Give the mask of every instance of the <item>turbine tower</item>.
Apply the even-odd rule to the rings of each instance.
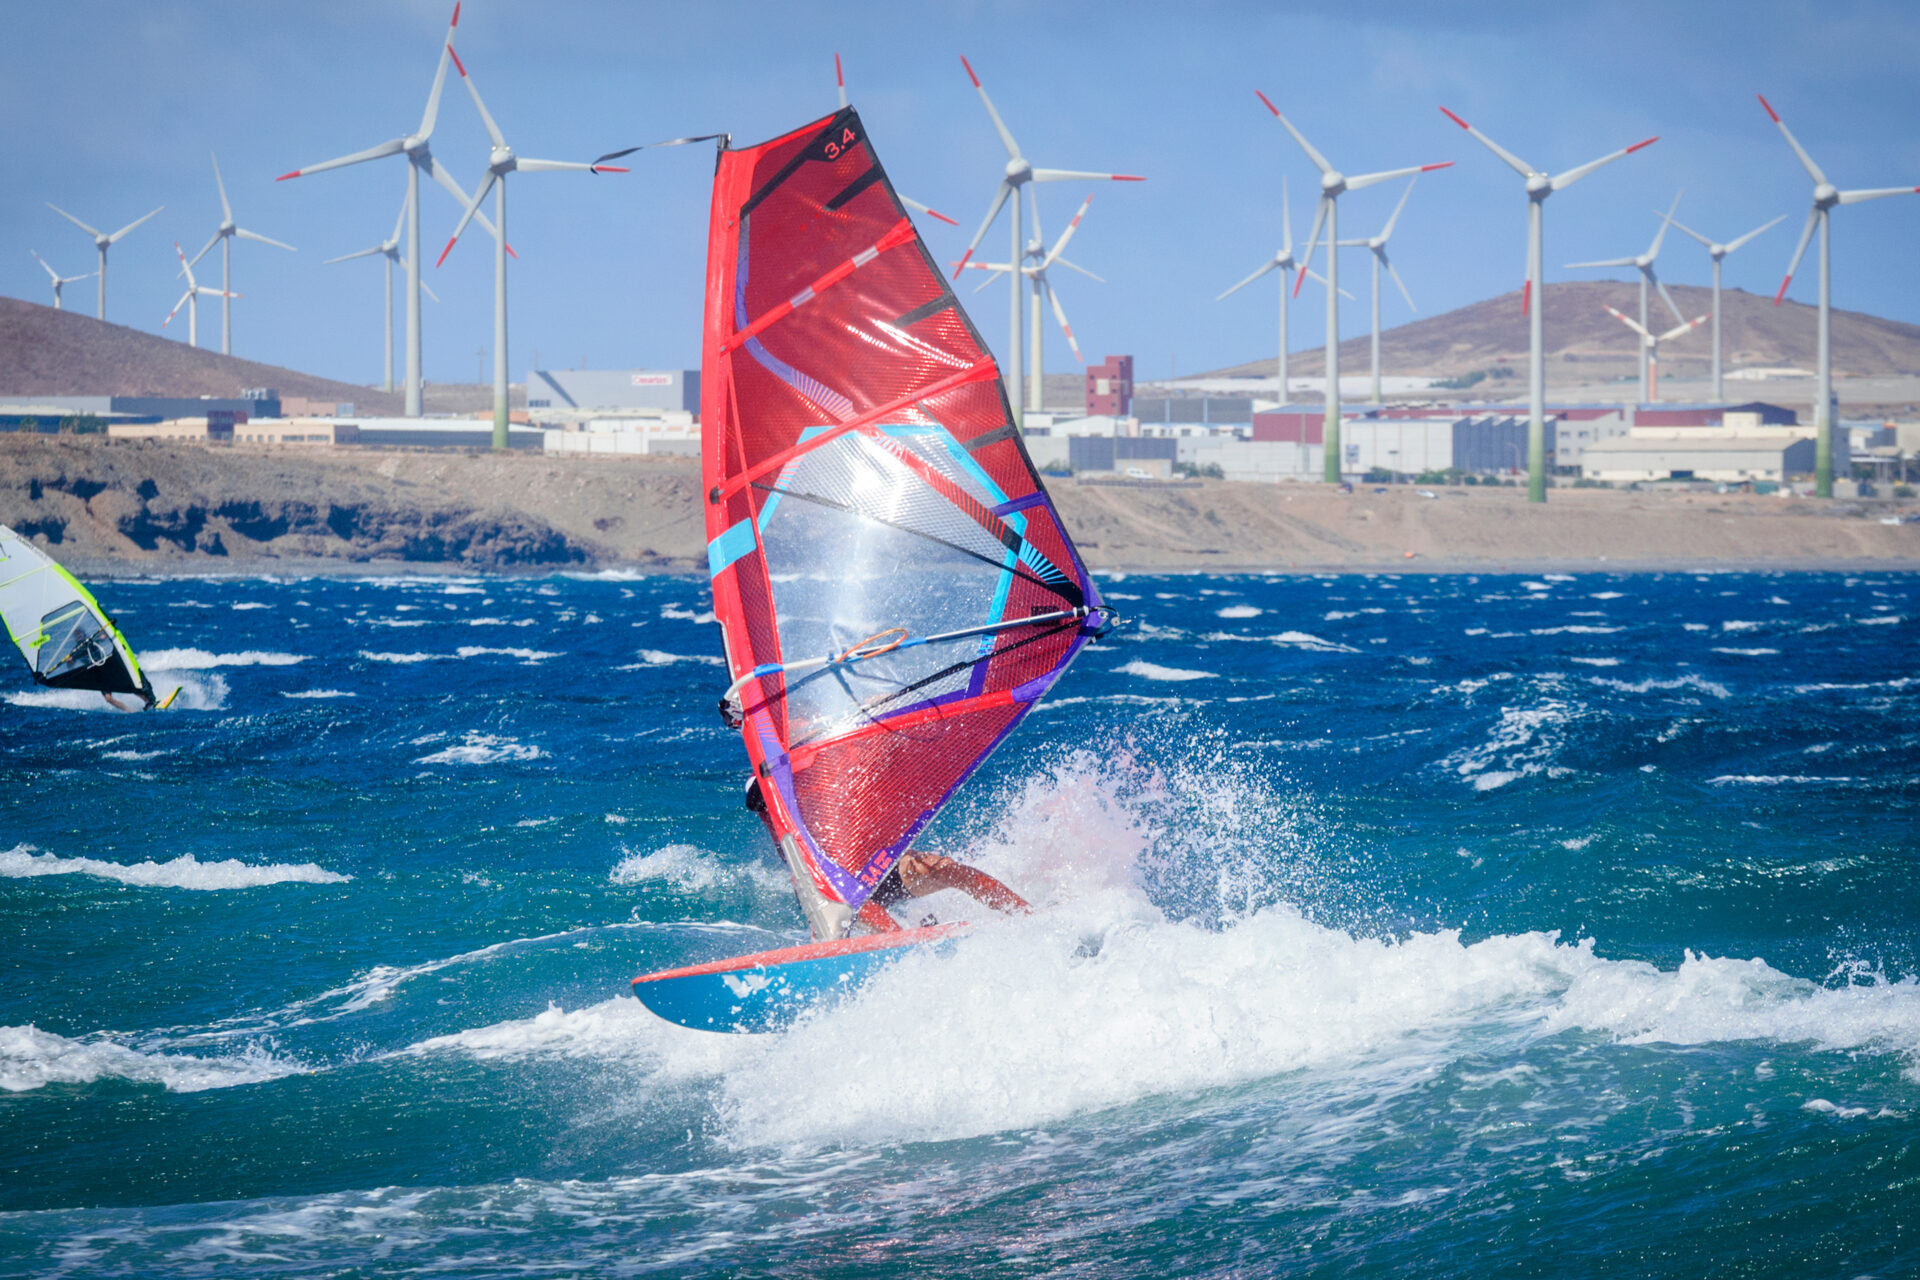
[[[48,273],[51,278],[54,297],[54,309],[62,310],[62,288],[64,284],[93,276],[92,272],[70,277],[62,277],[35,251],[29,250],[32,255]]]
[[[383,313],[385,330],[383,391],[391,393],[394,379],[392,306],[393,298],[393,268],[397,262],[405,270],[407,261],[398,249],[407,213],[407,201],[403,198],[392,234],[379,245],[360,251],[325,260],[324,265],[380,254],[385,258],[385,305]],[[420,288],[436,302],[440,300],[423,281]]]
[[[456,3],[442,46],[427,103],[417,129],[404,137],[389,140],[368,149],[282,174],[277,182],[393,155],[405,155],[409,163],[408,171],[407,322],[407,366],[404,413],[410,417],[422,416],[422,377],[419,184],[423,171],[465,207],[469,202],[466,193],[431,153],[430,145],[451,50],[451,40],[460,15],[460,3]],[[491,223],[481,214],[478,219],[490,233],[496,233]]]
[[[901,202],[911,208],[924,213],[938,220],[953,226],[959,226],[956,220],[896,191]],[[849,103],[840,56],[837,51],[834,56],[838,94],[838,107],[843,110],[847,108]]]
[[[1412,178],[1382,231],[1375,237],[1340,241],[1340,247],[1364,247],[1372,252],[1371,294],[1371,404],[1382,404],[1380,346],[1381,330],[1380,287],[1382,266],[1389,273],[1413,312],[1418,312],[1409,292],[1386,255],[1386,245],[1417,179],[1417,175]]]
[[[1219,295],[1215,301],[1221,301],[1271,271],[1279,270],[1279,330],[1277,371],[1280,401],[1284,404],[1289,400],[1288,349],[1288,312],[1292,288],[1288,274],[1304,274],[1324,286],[1324,278],[1301,265],[1294,259],[1287,182],[1284,174],[1282,178],[1283,196],[1282,210],[1283,232],[1283,247],[1266,264]]]
[[[1646,403],[1652,404],[1658,395],[1657,368],[1659,344],[1676,338],[1688,332],[1707,320],[1708,316],[1703,314],[1660,334],[1654,334],[1644,325],[1632,319],[1609,305],[1604,309],[1641,337],[1642,361],[1651,368],[1652,374],[1649,394],[1646,398]]]
[[[189,262],[196,265],[217,242],[222,246],[222,354],[231,354],[230,303],[232,297],[239,296],[231,293],[231,250],[233,237],[252,240],[297,253],[294,247],[238,227],[234,221],[231,208],[215,155],[213,167],[223,212],[223,219],[214,235]]]
[[[198,285],[192,273],[191,266],[177,240],[174,247],[181,263],[181,272],[187,280],[187,289],[162,323],[162,328],[166,327],[178,312],[182,305],[188,306],[189,314],[189,345],[197,349],[197,296],[218,296],[226,299],[232,296],[227,290]]]
[[[961,60],[987,111],[1009,157],[987,214],[954,271],[957,279],[1004,204],[1011,200],[1009,262],[1024,262],[1022,238],[1022,192],[1028,183],[1076,180],[1113,181],[1143,181],[1140,176],[1093,172],[1034,168],[1026,159],[964,55]],[[1023,429],[1024,419],[1021,390],[1022,374],[1022,274],[1010,272],[1010,330],[1005,373],[1009,404],[1016,427]]]
[[[104,321],[106,317],[107,277],[107,260],[109,247],[125,236],[132,230],[159,213],[165,206],[158,207],[149,213],[111,234],[102,233],[49,202],[48,207],[92,236],[98,253],[97,318]]]
[[[503,233],[506,225],[506,175],[515,172],[573,171],[594,173],[630,171],[625,168],[597,162],[552,161],[517,156],[483,102],[475,83],[449,43],[448,52],[479,113],[492,142],[488,170],[435,266],[442,264],[479,209],[489,189],[495,191],[495,264],[493,449],[504,450],[509,447],[506,244]]]
[[[1721,301],[1722,260],[1728,255],[1784,219],[1785,215],[1780,216],[1726,244],[1711,240],[1675,220],[1672,225],[1707,248],[1713,263],[1712,286],[1712,398],[1717,403],[1723,403]]]
[[[1529,200],[1527,279],[1523,292],[1523,311],[1529,312],[1530,352],[1528,455],[1528,497],[1530,502],[1546,501],[1544,424],[1543,273],[1543,207],[1545,199],[1608,163],[1653,144],[1655,136],[1554,176],[1532,167],[1442,106],[1441,112],[1474,137],[1523,177]],[[1542,308],[1529,307],[1534,295],[1542,296]]]
[[[1681,197],[1677,192],[1673,205],[1661,216],[1662,222],[1649,248],[1642,254],[1622,258],[1566,264],[1568,269],[1634,267],[1639,273],[1639,328],[1643,333],[1649,329],[1648,303],[1648,285],[1653,284],[1677,321],[1684,323],[1685,319],[1663,283],[1658,280],[1654,264]],[[1644,404],[1651,401],[1650,358],[1649,348],[1642,345],[1639,362],[1640,398]]]
[[[1816,494],[1822,497],[1832,497],[1833,399],[1830,356],[1830,211],[1835,204],[1850,204],[1883,197],[1920,192],[1920,186],[1839,191],[1797,141],[1763,96],[1760,102],[1815,183],[1812,205],[1804,228],[1774,302],[1776,307],[1784,296],[1805,251],[1817,223],[1820,234],[1820,265],[1817,344],[1816,457]]]
[[[1443,162],[1349,177],[1335,170],[1263,93],[1256,90],[1258,98],[1289,132],[1321,174],[1321,193],[1303,262],[1310,263],[1323,221],[1328,229],[1327,271],[1326,404],[1323,428],[1324,478],[1330,483],[1338,483],[1341,475],[1340,402],[1338,347],[1339,297],[1337,255],[1337,202],[1340,195],[1385,181],[1449,167],[1453,162]],[[1294,287],[1296,295],[1302,283],[1297,277]]]

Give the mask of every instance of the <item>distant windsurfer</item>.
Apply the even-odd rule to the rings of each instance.
[[[889,872],[858,912],[857,918],[870,928],[883,931],[899,927],[887,912],[894,905],[946,889],[957,889],[995,911],[1010,914],[1027,914],[1031,906],[1007,885],[985,872],[942,855],[909,849]],[[744,800],[745,807],[756,814],[774,835],[773,829],[758,779],[749,780]]]

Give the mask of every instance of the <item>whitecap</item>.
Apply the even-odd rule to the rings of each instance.
[[[408,653],[359,651],[359,656],[366,660],[396,664],[412,664],[440,659],[446,655],[421,652]]]
[[[1732,696],[1727,687],[1718,683],[1706,680],[1691,673],[1672,679],[1649,678],[1635,683],[1602,677],[1588,677],[1589,682],[1598,686],[1612,688],[1620,691],[1641,694],[1659,691],[1674,691],[1689,689],[1717,698],[1724,699]]]
[[[28,1025],[0,1026],[0,1091],[23,1092],[55,1084],[87,1084],[105,1078],[160,1085],[172,1092],[191,1092],[263,1082],[308,1071],[304,1065],[278,1056],[265,1047],[250,1046],[231,1056],[210,1057],[142,1052],[105,1039],[74,1040]]]
[[[548,754],[538,746],[521,743],[512,738],[471,732],[465,734],[462,742],[417,759],[416,764],[455,764],[482,765],[505,761],[528,761],[543,758]]]
[[[308,700],[320,700],[358,697],[357,693],[326,688],[301,691],[282,691],[281,696],[291,699]]]
[[[1241,604],[1226,606],[1216,611],[1216,616],[1223,619],[1248,619],[1260,616],[1265,612],[1262,608],[1251,605]]]
[[[99,876],[131,885],[208,891],[250,888],[286,882],[344,883],[352,877],[328,871],[313,863],[251,865],[232,859],[201,863],[193,854],[184,854],[165,862],[145,861],[129,864],[84,857],[64,858],[52,853],[33,853],[33,846],[24,844],[0,853],[0,876],[16,878],[71,874]]]
[[[1178,682],[1215,678],[1215,673],[1204,671],[1167,667],[1139,660],[1134,660],[1115,668],[1116,673],[1138,676],[1142,678],[1159,681]]]
[[[486,655],[506,656],[518,658],[530,664],[561,656],[559,652],[535,650],[519,647],[460,646],[456,650],[456,656],[463,659]]]
[[[1781,651],[1776,648],[1757,647],[1753,648],[1714,647],[1711,652],[1733,656],[1765,656],[1778,655]]]
[[[143,666],[152,671],[177,671],[239,666],[282,666],[296,664],[306,660],[305,655],[250,650],[236,653],[213,653],[200,649],[187,648],[183,649],[165,649],[146,653]]]

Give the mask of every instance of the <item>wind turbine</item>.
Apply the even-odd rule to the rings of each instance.
[[[392,234],[380,244],[371,248],[326,260],[323,265],[380,254],[385,258],[385,305],[384,379],[383,390],[390,393],[393,389],[393,327],[392,323],[393,269],[396,262],[405,270],[407,260],[399,251],[399,243],[406,217],[408,207],[404,196]],[[420,288],[435,302],[440,300],[423,281]]]
[[[1529,201],[1527,280],[1523,292],[1523,311],[1530,313],[1530,356],[1528,454],[1528,497],[1530,502],[1546,501],[1545,479],[1543,294],[1543,203],[1549,196],[1617,159],[1653,144],[1655,136],[1554,176],[1532,167],[1442,106],[1442,114],[1468,132],[1524,178]],[[1530,308],[1531,297],[1541,294],[1543,307]]]
[[[187,289],[162,323],[164,329],[184,304],[189,309],[189,345],[197,349],[197,296],[219,296],[225,299],[238,295],[230,294],[227,290],[198,285],[192,273],[191,266],[177,240],[174,247],[181,263],[181,272],[187,280]]]
[[[1591,268],[1635,267],[1640,274],[1639,293],[1639,327],[1644,333],[1648,328],[1648,287],[1650,283],[1656,288],[1676,319],[1684,323],[1685,319],[1663,283],[1657,279],[1654,264],[1681,197],[1678,192],[1667,213],[1660,216],[1662,221],[1649,248],[1643,254],[1615,259],[1566,264],[1568,269]],[[1649,349],[1643,345],[1640,355],[1639,370],[1642,403],[1651,402]]]
[[[1708,316],[1703,314],[1660,334],[1654,334],[1643,324],[1628,317],[1608,304],[1604,309],[1640,336],[1643,364],[1651,369],[1651,384],[1645,401],[1652,404],[1657,397],[1657,365],[1659,344],[1679,337],[1707,320]]]
[[[1048,274],[1050,269],[1056,262],[1104,284],[1102,278],[1064,258],[1062,254],[1085,214],[1093,197],[1089,195],[1051,249],[1042,253],[1031,249],[1024,255],[1020,271],[1032,286],[1031,359],[1036,381],[1043,359],[1041,302],[1043,297],[1049,303],[1077,361],[1085,363]],[[965,262],[964,267],[990,272],[976,292],[1012,269],[1008,263]],[[1035,399],[1028,407],[1032,411],[1038,403],[1038,388],[1031,388]],[[1036,239],[1039,231],[1036,211],[1035,223]],[[1024,258],[1035,259],[1029,265]]]
[[[1324,478],[1330,483],[1339,483],[1341,473],[1340,402],[1338,349],[1339,337],[1339,299],[1337,253],[1337,200],[1342,194],[1389,180],[1450,167],[1450,161],[1349,177],[1335,170],[1262,92],[1255,90],[1259,99],[1290,133],[1320,173],[1321,194],[1303,263],[1310,263],[1323,221],[1328,231],[1327,280],[1326,388],[1323,430]],[[1296,279],[1294,290],[1297,295],[1302,280]]]
[[[955,226],[959,225],[956,220],[896,191],[902,203],[947,224]],[[837,51],[834,56],[839,107],[844,110],[849,104],[840,56]]]
[[[1340,247],[1364,247],[1372,252],[1371,293],[1371,403],[1382,404],[1380,345],[1381,329],[1380,295],[1381,270],[1384,266],[1408,304],[1410,311],[1418,312],[1409,292],[1386,254],[1386,246],[1417,179],[1417,175],[1412,178],[1384,228],[1378,235],[1368,238],[1339,241]]]
[[[1712,306],[1712,397],[1715,402],[1724,402],[1722,371],[1721,290],[1722,262],[1726,256],[1784,219],[1784,214],[1726,244],[1713,241],[1674,220],[1671,225],[1708,248],[1713,263]]]
[[[294,247],[247,230],[238,228],[234,221],[231,208],[215,155],[213,166],[223,211],[223,219],[213,237],[189,261],[196,265],[217,242],[222,246],[222,354],[231,354],[230,335],[230,300],[237,295],[231,293],[230,269],[232,239],[236,237],[252,240],[294,252]]]
[[[1789,131],[1782,120],[1762,95],[1759,100],[1816,185],[1809,215],[1774,303],[1779,304],[1791,282],[1817,223],[1820,233],[1820,266],[1817,345],[1816,456],[1816,495],[1832,497],[1832,456],[1833,402],[1830,356],[1830,238],[1829,215],[1833,205],[1857,203],[1882,197],[1920,192],[1920,186],[1840,191],[1835,187]]]
[[[48,273],[51,278],[54,296],[54,309],[58,310],[62,309],[62,288],[64,284],[86,278],[97,273],[90,273],[69,277],[62,277],[35,251],[29,250],[32,255]]]
[[[107,260],[109,247],[125,236],[132,230],[159,213],[165,206],[159,207],[110,235],[102,233],[49,202],[48,207],[92,236],[98,253],[98,263],[97,318],[104,321],[106,313],[107,281]]]
[[[405,155],[408,161],[408,245],[405,260],[407,272],[407,367],[404,415],[417,418],[422,412],[422,377],[419,186],[423,171],[464,206],[468,204],[467,194],[431,153],[430,145],[451,50],[451,40],[460,15],[460,4],[456,2],[442,47],[426,106],[417,129],[404,137],[390,140],[367,149],[283,174],[277,182],[393,155]],[[490,233],[498,234],[483,214],[478,219]]]
[[[1287,404],[1289,397],[1288,354],[1288,316],[1292,285],[1289,280],[1289,273],[1303,273],[1325,286],[1324,278],[1305,268],[1294,259],[1290,220],[1290,206],[1285,175],[1282,179],[1283,195],[1282,211],[1283,231],[1283,247],[1266,264],[1219,295],[1215,301],[1221,301],[1271,271],[1279,270],[1279,332],[1277,369],[1280,401]]]
[[[503,236],[506,223],[506,175],[515,172],[570,171],[595,173],[630,172],[627,168],[596,162],[553,161],[517,156],[483,102],[475,83],[449,43],[448,52],[479,113],[492,142],[488,170],[435,266],[442,264],[472,220],[490,188],[495,191],[495,271],[493,449],[504,450],[509,446],[506,243]]]
[[[1010,158],[986,215],[955,270],[957,279],[1002,207],[1011,199],[1009,262],[1023,263],[1021,193],[1028,183],[1076,180],[1115,181],[1143,181],[1141,176],[1081,171],[1034,168],[1024,157],[1019,146],[998,113],[969,62],[963,55],[961,60]],[[1010,326],[1006,374],[1008,399],[1016,427],[1023,427],[1024,413],[1021,404],[1022,345],[1021,274],[1010,272]]]

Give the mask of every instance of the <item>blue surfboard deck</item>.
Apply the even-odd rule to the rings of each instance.
[[[783,1030],[811,1008],[847,996],[907,949],[939,943],[964,930],[964,924],[948,924],[784,948],[643,975],[632,980],[634,994],[646,1008],[663,1019],[692,1029],[739,1033]]]

